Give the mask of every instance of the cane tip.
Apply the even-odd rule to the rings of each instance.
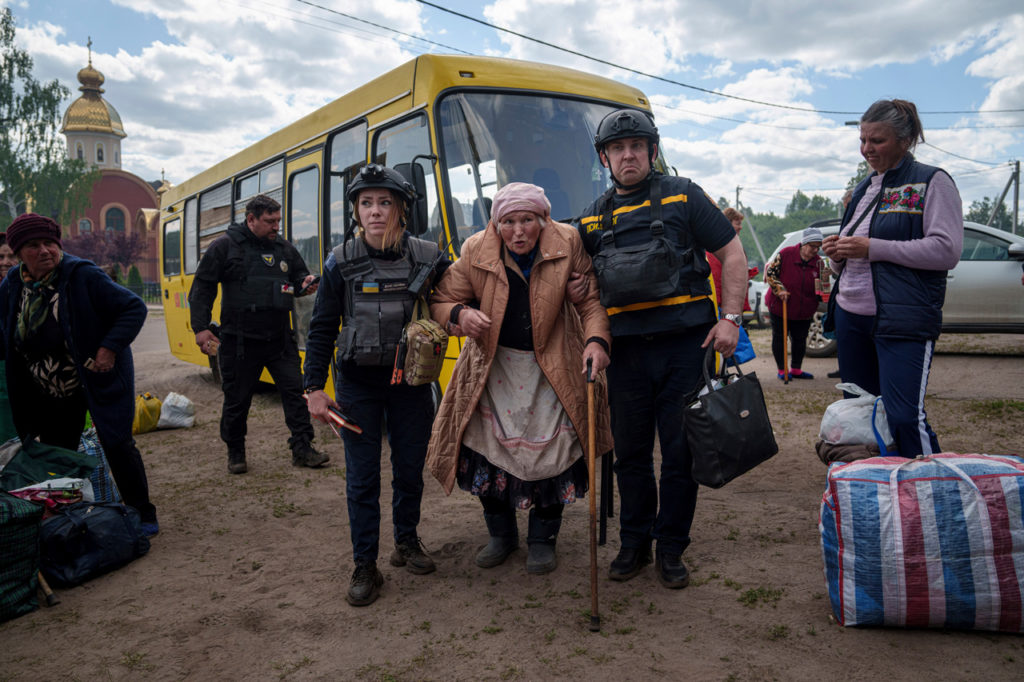
[[[590,621],[589,630],[592,632],[600,632],[600,616],[592,616]]]

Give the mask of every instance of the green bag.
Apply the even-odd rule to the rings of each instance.
[[[17,434],[13,420],[7,387],[5,362],[0,359],[0,442],[5,442],[17,436]]]
[[[37,608],[37,574],[39,567],[39,548],[40,526],[44,506],[21,499],[0,491],[0,579],[0,622],[31,612]]]
[[[21,451],[0,471],[0,490],[14,490],[48,480],[66,477],[88,479],[96,464],[96,459],[80,453],[31,440],[23,444]]]

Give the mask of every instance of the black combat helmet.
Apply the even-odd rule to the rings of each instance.
[[[347,190],[346,195],[349,201],[355,203],[359,192],[366,189],[379,188],[393,190],[403,201],[408,206],[416,197],[416,192],[412,184],[405,179],[398,171],[372,162],[360,168],[357,176],[352,182]]]
[[[633,109],[621,109],[608,113],[599,124],[594,139],[595,148],[599,155],[603,150],[605,145],[612,140],[635,137],[645,137],[648,141],[648,147],[652,163],[654,156],[654,146],[660,142],[660,136],[652,118],[648,113]]]

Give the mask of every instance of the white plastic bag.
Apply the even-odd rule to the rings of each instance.
[[[161,407],[160,417],[157,425],[157,429],[172,428],[189,428],[193,426],[195,418],[195,408],[192,402],[186,397],[180,394],[172,392],[165,398]]]
[[[828,406],[823,416],[820,428],[819,437],[827,443],[834,444],[874,444],[878,442],[872,424],[873,413],[876,428],[886,447],[892,446],[893,440],[889,428],[883,403],[880,397],[876,397],[853,383],[841,383],[836,385],[837,389],[857,395],[857,397],[837,401]]]

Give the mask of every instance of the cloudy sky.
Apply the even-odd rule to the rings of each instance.
[[[669,163],[704,186],[712,196],[734,200],[739,185],[743,204],[756,210],[781,212],[796,189],[838,198],[859,161],[857,127],[847,126],[875,99],[899,97],[914,101],[922,113],[928,144],[918,147],[917,158],[950,171],[966,202],[1000,194],[1011,174],[1010,162],[1024,157],[1024,12],[1020,0],[903,0],[886,4],[844,0],[643,0],[497,0],[487,3],[452,0],[436,3],[462,14],[647,74],[643,76],[499,31],[413,0],[2,0],[16,16],[19,43],[33,55],[37,79],[59,79],[78,96],[76,74],[87,62],[87,38],[93,38],[93,65],[105,74],[105,97],[120,113],[129,137],[122,143],[123,167],[150,180],[165,174],[175,184],[370,79],[424,52],[464,53],[532,60],[580,69],[634,85],[651,96]]]

